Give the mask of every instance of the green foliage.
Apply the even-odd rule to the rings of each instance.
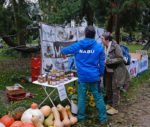
[[[120,9],[120,22],[124,28],[125,28],[129,31],[130,31],[134,30],[138,22],[140,21],[142,14],[143,11],[146,6],[145,2],[142,0],[126,0],[122,5]]]
[[[18,56],[18,52],[16,50],[12,49],[8,49],[8,51],[6,48],[0,52],[0,56],[11,57],[17,57]]]
[[[79,14],[80,6],[80,0],[70,0],[72,1],[68,0],[64,1],[59,0],[51,1],[53,0],[45,1],[41,0],[39,1],[41,9],[43,12],[43,21],[50,24],[61,24],[65,22],[63,21],[68,21],[69,23],[71,19],[75,19]]]
[[[37,8],[36,6],[34,7],[33,3],[29,2],[27,2],[24,0],[18,0],[18,2],[15,0],[11,0],[11,1],[4,2],[6,1],[1,1],[2,4],[0,4],[0,19],[3,19],[1,20],[0,21],[0,36],[9,46],[13,46],[24,45],[25,47],[25,44],[30,43],[34,40],[38,38],[39,33],[38,29],[33,29],[34,26],[31,26],[31,25],[34,19],[35,20],[37,19],[35,18],[38,14],[38,11],[36,14],[31,13],[33,7],[35,11]]]
[[[21,0],[21,1],[19,0],[19,4],[17,4],[16,9],[17,7],[17,12],[14,12],[12,5],[11,4],[13,3],[11,3],[6,7],[4,7],[2,3],[0,6],[0,19],[4,19],[0,21],[0,29],[1,33],[4,33],[5,30],[5,34],[3,35],[9,35],[14,33],[16,29],[16,28],[14,13],[16,13],[19,18],[21,24],[19,25],[21,25],[21,29],[24,29],[25,28],[27,24],[31,23],[31,20],[28,15],[27,10],[28,6],[25,2]]]
[[[143,48],[143,46],[138,44],[130,44],[123,42],[125,43],[121,42],[124,44],[128,47],[129,47],[129,51],[133,53],[137,52],[135,51],[138,50],[139,50]]]

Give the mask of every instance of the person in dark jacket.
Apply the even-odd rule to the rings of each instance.
[[[101,124],[105,124],[107,121],[107,116],[105,104],[102,96],[101,93],[98,92],[98,84],[97,84],[100,79],[101,75],[102,77],[104,73],[104,61],[105,59],[104,50],[101,44],[98,44],[96,40],[94,39],[95,37],[95,30],[93,26],[87,26],[85,29],[85,37],[84,39],[79,41],[76,43],[72,44],[72,45],[61,49],[62,56],[65,57],[65,55],[70,54],[74,54],[76,63],[78,79],[78,114],[77,112],[78,120],[79,122],[83,121],[87,118],[85,118],[86,102],[86,97],[87,89],[89,88],[94,97],[94,98],[96,102],[96,106],[99,112],[99,119],[101,123]]]
[[[102,36],[102,41],[105,47],[105,65],[106,63],[104,74],[104,84],[106,91],[106,103],[111,106],[109,106],[108,107],[112,106],[113,108],[110,109],[109,111],[107,109],[107,114],[110,110],[111,115],[112,114],[118,113],[118,110],[114,109],[115,108],[117,108],[120,101],[120,89],[125,85],[123,84],[128,84],[130,79],[129,78],[129,74],[127,69],[124,63],[123,55],[120,46],[114,41],[112,41],[112,37],[110,33],[108,32],[104,32]]]

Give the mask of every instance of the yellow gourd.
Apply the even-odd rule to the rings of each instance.
[[[54,125],[54,117],[53,113],[49,113],[51,114],[45,119],[44,124],[46,127],[49,127]]]

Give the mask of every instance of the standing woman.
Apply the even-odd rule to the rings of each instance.
[[[129,83],[129,74],[127,69],[124,63],[122,52],[120,47],[116,42],[112,41],[112,37],[110,33],[109,32],[105,32],[104,34],[103,32],[102,38],[101,38],[103,43],[105,47],[105,65],[104,80],[104,84],[106,91],[106,102],[109,106],[108,107],[109,109],[107,113],[109,113],[109,110],[113,112],[113,111],[115,112],[111,114],[118,113],[118,110],[113,109],[117,107],[120,101],[120,87],[121,89],[124,85]],[[112,106],[114,108],[109,108]]]

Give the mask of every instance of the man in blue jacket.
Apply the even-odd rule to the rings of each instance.
[[[96,102],[96,106],[99,112],[99,119],[101,123],[101,124],[105,124],[107,121],[107,117],[105,105],[102,95],[98,91],[98,84],[97,84],[100,79],[101,76],[103,76],[104,70],[104,58],[105,60],[104,50],[101,44],[98,44],[96,40],[94,39],[95,37],[95,30],[93,26],[87,26],[85,29],[85,37],[84,39],[79,41],[76,43],[72,44],[72,45],[61,49],[62,57],[65,57],[65,55],[70,54],[74,54],[76,63],[78,78],[79,83],[78,86],[78,112],[77,117],[78,115],[78,121],[80,122],[85,120],[85,115],[86,101],[86,97],[87,89],[89,88],[94,97],[94,98]]]

